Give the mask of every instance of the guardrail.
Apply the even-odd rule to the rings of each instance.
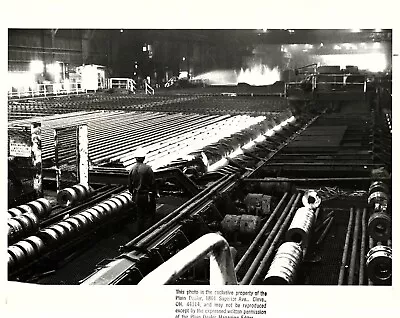
[[[50,95],[53,96],[84,93],[87,93],[87,90],[83,88],[81,82],[75,82],[71,83],[64,83],[42,84],[36,84],[35,90],[31,88],[27,90],[8,91],[8,97],[11,98],[41,97],[42,96],[46,97]]]
[[[136,92],[136,83],[133,79],[129,78],[109,78],[108,85],[109,88],[116,88],[125,89],[134,93]]]
[[[154,95],[154,90],[147,81],[144,82],[145,86],[145,94],[148,95]]]
[[[228,242],[221,236],[215,233],[209,233],[198,239],[175,255],[142,279],[138,285],[159,285],[172,283],[199,261],[205,258],[211,251],[210,260],[210,285],[237,285],[237,281],[232,258]]]

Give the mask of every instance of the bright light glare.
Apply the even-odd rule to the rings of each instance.
[[[380,48],[381,46],[382,45],[378,42],[376,42],[373,44],[373,48],[376,49]]]
[[[47,66],[49,72],[55,75],[61,73],[61,67],[59,63],[54,63]]]
[[[385,55],[382,53],[370,53],[368,54],[342,54],[322,55],[320,56],[324,65],[340,65],[342,69],[348,65],[352,65],[356,66],[360,69],[368,70],[372,72],[376,72],[383,71],[387,66],[387,61]]]
[[[35,74],[42,73],[44,69],[44,65],[42,61],[38,60],[34,60],[30,62],[30,71]]]
[[[341,50],[341,47],[339,45],[335,45],[334,48],[336,50]]]
[[[356,33],[361,31],[361,29],[351,29],[351,32]]]

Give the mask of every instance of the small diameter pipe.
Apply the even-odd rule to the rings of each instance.
[[[318,245],[322,242],[329,231],[330,228],[333,222],[334,218],[332,217],[330,217],[329,220],[329,222],[325,228],[323,232],[320,236],[317,242],[316,241],[316,245]]]
[[[354,231],[352,247],[350,265],[348,279],[348,285],[353,285],[355,280],[355,271],[357,255],[358,239],[360,229],[361,213],[361,209],[357,207],[356,212],[355,228]]]
[[[359,285],[363,285],[364,283],[365,261],[365,256],[366,242],[367,234],[366,236],[367,230],[367,224],[366,220],[367,214],[367,209],[365,208],[363,209],[362,218],[362,227],[361,240],[360,255],[359,276]]]
[[[254,249],[261,238],[262,238],[266,231],[268,227],[277,214],[287,197],[289,193],[285,193],[278,204],[275,208],[273,212],[268,219],[262,228],[259,232],[256,237],[237,264],[234,271],[238,272],[241,268],[242,266],[248,258],[250,254]]]
[[[287,229],[288,225],[292,218],[296,210],[297,205],[302,195],[298,193],[296,200],[292,206],[292,207],[286,217],[283,224],[279,226],[279,230],[278,232],[274,237],[273,241],[270,246],[267,252],[264,256],[262,260],[258,265],[257,271],[256,272],[252,278],[249,285],[253,285],[257,280],[261,274],[265,267],[267,261],[271,255],[275,250],[275,248],[283,233]]]
[[[350,208],[350,213],[345,242],[342,258],[338,282],[338,285],[343,285],[345,271],[348,255],[350,238],[353,225],[354,212],[354,208]]]
[[[258,267],[259,263],[267,249],[271,241],[272,241],[281,225],[289,211],[290,207],[294,208],[297,204],[301,197],[301,193],[298,193],[296,198],[296,194],[293,194],[289,202],[282,213],[275,225],[271,231],[268,237],[261,248],[261,249],[254,260],[240,283],[241,285],[245,285],[249,283],[251,277]],[[294,200],[296,202],[293,204]]]

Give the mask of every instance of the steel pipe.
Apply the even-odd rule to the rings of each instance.
[[[378,285],[390,285],[392,280],[392,249],[387,246],[379,245],[374,247],[368,252],[366,264],[368,276],[372,283]]]
[[[294,210],[294,209],[301,197],[300,193],[296,194],[293,194],[284,210],[279,218],[275,224],[268,237],[264,243],[256,257],[253,261],[242,280],[240,283],[242,285],[247,284],[250,280],[257,268],[259,268],[259,263],[263,257],[269,245],[275,236],[284,220],[287,216],[290,210]]]
[[[315,216],[313,211],[309,207],[312,205],[307,204],[307,206],[302,207],[297,210],[289,227],[286,233],[286,240],[292,242],[299,244],[302,248],[307,247],[311,230],[311,229],[315,220]]]
[[[375,240],[380,241],[384,241],[388,240],[391,236],[391,225],[392,221],[390,216],[386,213],[381,211],[382,212],[376,212],[371,215],[368,221],[368,234]]]
[[[365,275],[364,271],[365,267],[365,255],[366,249],[367,229],[367,224],[366,220],[367,214],[367,209],[365,208],[364,207],[362,215],[361,236],[360,258],[359,271],[359,285],[364,285]]]
[[[351,208],[350,211],[349,221],[348,224],[345,241],[342,257],[341,265],[339,274],[338,285],[343,285],[345,272],[346,267],[347,263],[349,248],[351,233],[353,225],[354,212],[354,208]]]
[[[353,240],[349,270],[348,279],[348,285],[353,285],[356,280],[355,273],[355,269],[357,257],[358,249],[358,241],[360,228],[361,214],[361,209],[357,207],[356,212],[355,228],[354,231]]]
[[[300,245],[294,242],[286,242],[281,245],[278,249],[274,258],[264,279],[264,284],[271,285],[284,285],[293,283],[296,275],[297,270],[301,262],[302,258],[302,249]]]

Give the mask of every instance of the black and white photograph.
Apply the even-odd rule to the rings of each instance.
[[[397,55],[393,46],[393,28],[369,21],[358,28],[336,27],[292,27],[292,22],[269,28],[245,27],[169,27],[170,16],[157,15],[166,19],[159,27],[138,26],[92,23],[97,27],[76,27],[42,23],[29,27],[14,25],[6,30],[8,70],[4,84],[7,88],[7,129],[3,137],[7,154],[7,200],[4,255],[6,264],[6,300],[14,307],[28,295],[36,295],[44,307],[48,302],[39,296],[44,291],[51,303],[52,290],[72,293],[49,306],[57,311],[64,304],[84,303],[85,307],[106,305],[108,296],[97,296],[100,289],[123,304],[134,290],[127,314],[139,317],[212,318],[234,318],[285,317],[296,312],[297,303],[302,316],[308,316],[303,307],[312,302],[302,290],[313,290],[309,297],[316,297],[328,290],[364,298],[348,303],[370,306],[394,287],[392,257],[392,185],[392,61]],[[82,291],[91,299],[91,305],[78,297]],[[121,288],[124,294],[119,298],[112,292]],[[277,313],[277,303],[287,307]],[[392,303],[380,312],[389,313]],[[329,302],[329,292],[320,306]],[[370,313],[381,311],[377,306]]]

